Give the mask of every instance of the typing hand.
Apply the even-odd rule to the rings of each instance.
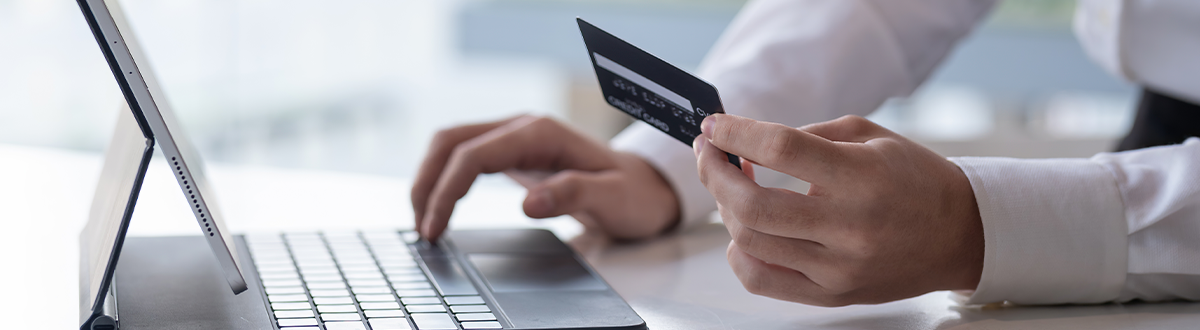
[[[982,271],[984,247],[981,220],[970,183],[958,166],[920,145],[858,116],[848,116],[798,129],[736,116],[719,114],[708,117],[702,125],[703,134],[694,141],[701,181],[716,199],[725,224],[733,239],[727,250],[728,262],[746,289],[753,293],[783,300],[823,306],[879,303],[912,297],[936,290],[975,289]],[[812,183],[807,195],[787,190],[761,187],[753,181],[752,162]],[[728,163],[723,150],[743,157],[743,171]]]
[[[437,133],[426,156],[421,165],[411,193],[417,229],[425,239],[436,240],[445,230],[456,202],[463,197],[479,174],[515,170],[551,171],[555,173],[530,187],[522,209],[532,218],[544,218],[573,213],[590,230],[601,232],[615,238],[634,239],[658,235],[678,220],[679,208],[674,191],[653,167],[635,155],[615,151],[552,119],[532,116],[521,116],[501,121],[450,128]]]

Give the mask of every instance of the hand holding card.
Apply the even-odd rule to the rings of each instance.
[[[578,23],[592,62],[606,102],[633,117],[649,124],[689,146],[701,132],[700,125],[704,118],[715,113],[724,113],[717,90],[710,84],[578,18]],[[730,162],[741,168],[739,157],[727,153]]]

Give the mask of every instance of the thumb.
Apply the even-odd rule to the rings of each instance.
[[[529,188],[528,194],[523,204],[525,214],[533,218],[546,218],[583,211],[595,205],[602,205],[602,199],[614,198],[609,194],[602,193],[607,190],[608,182],[601,174],[591,172],[572,170],[564,170]]]

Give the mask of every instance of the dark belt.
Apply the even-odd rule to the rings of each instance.
[[[1144,88],[1138,105],[1136,118],[1128,135],[1121,140],[1117,147],[1117,151],[1123,151],[1163,145],[1180,144],[1189,137],[1200,136],[1200,105],[1195,104],[1155,92]]]

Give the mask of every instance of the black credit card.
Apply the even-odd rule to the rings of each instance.
[[[578,23],[605,100],[614,107],[656,128],[690,146],[695,138],[701,134],[700,124],[705,117],[715,113],[724,113],[718,93],[714,86],[608,33],[577,17]],[[739,157],[727,153],[730,162],[740,168]]]

